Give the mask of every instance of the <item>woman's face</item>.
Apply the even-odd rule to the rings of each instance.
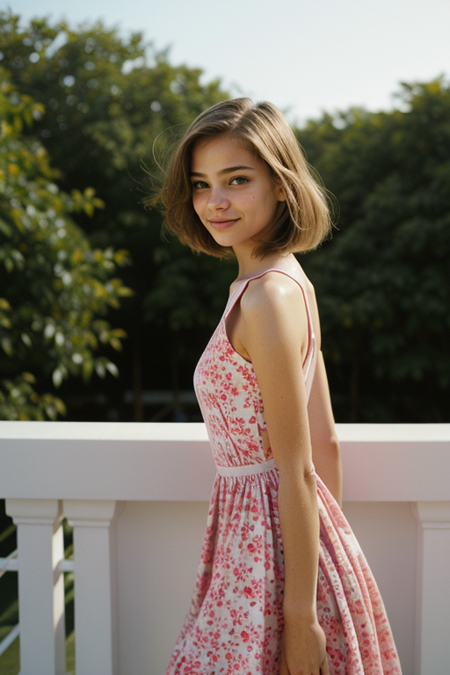
[[[247,248],[252,251],[256,243],[271,226],[275,219],[279,203],[285,199],[281,186],[274,183],[267,165],[252,154],[243,143],[227,134],[197,144],[192,152],[191,174],[193,207],[202,223],[218,244],[225,247],[232,247],[236,250]]]

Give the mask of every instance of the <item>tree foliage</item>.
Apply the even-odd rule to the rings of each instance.
[[[232,279],[233,265],[208,260],[205,255],[192,259],[189,251],[161,239],[161,216],[157,213],[143,210],[142,201],[162,174],[157,164],[164,164],[170,149],[194,117],[207,107],[228,97],[218,81],[202,84],[202,70],[170,65],[167,52],[156,52],[140,33],[122,38],[116,29],[108,29],[101,23],[72,28],[63,22],[52,25],[47,19],[37,19],[24,26],[14,14],[4,13],[0,15],[1,62],[20,91],[44,105],[46,111],[33,127],[61,172],[57,182],[62,189],[92,185],[106,206],[91,221],[81,212],[73,216],[96,247],[121,247],[130,251],[133,263],[123,274],[124,281],[135,291],[134,298],[118,314],[130,337],[129,344],[133,351],[124,353],[120,365],[125,387],[135,386],[138,372],[161,388],[167,388],[168,370],[160,365],[171,360],[170,351],[179,353],[175,361],[186,365],[183,373],[174,373],[171,386],[176,388],[179,377],[190,387],[192,364],[198,356],[197,318],[211,326],[226,295],[226,283]],[[162,356],[156,362],[152,357],[155,352]],[[148,166],[151,177],[143,169],[143,164]],[[210,281],[204,282],[211,269]],[[176,285],[183,292],[174,292]],[[203,309],[197,317],[197,307]],[[190,277],[192,270],[197,281]]]
[[[400,108],[391,112],[372,113],[362,110],[351,110],[334,117],[327,115],[298,132],[299,139],[330,190],[337,196],[340,208],[339,229],[331,242],[305,260],[305,264],[315,281],[321,302],[324,340],[334,386],[341,394],[340,403],[347,419],[367,421],[449,421],[450,355],[447,344],[450,331],[450,174],[450,86],[441,78],[430,83],[403,84],[400,94]]]
[[[63,402],[50,393],[38,394],[34,387],[38,375],[43,381],[51,376],[56,388],[69,375],[81,374],[88,380],[94,368],[101,377],[108,371],[116,376],[117,368],[106,356],[93,356],[100,342],[120,350],[124,331],[112,328],[102,317],[109,307],[118,307],[120,297],[130,293],[119,278],[110,278],[117,266],[127,263],[127,254],[123,251],[92,249],[80,228],[72,221],[71,213],[82,211],[91,216],[94,209],[104,207],[91,188],[69,194],[61,191],[55,182],[56,172],[51,169],[47,153],[38,140],[30,136],[23,137],[22,130],[43,114],[43,107],[28,96],[19,94],[2,69],[2,83],[0,89],[0,115],[1,125],[0,148],[0,347],[0,369],[4,378],[0,392],[0,419],[53,419],[65,410]]]
[[[148,225],[148,219],[138,202],[143,194],[133,189],[145,177],[140,164],[151,160],[155,140],[160,136],[155,150],[163,156],[168,146],[204,108],[226,98],[217,81],[202,86],[200,79],[202,71],[184,66],[174,67],[169,64],[166,52],[155,52],[139,32],[123,39],[115,29],[107,29],[101,22],[72,29],[63,21],[52,26],[46,19],[33,20],[28,27],[21,26],[19,16],[2,13],[0,17],[0,32],[2,39],[3,66],[8,69],[13,82],[20,90],[45,106],[45,113],[35,127],[56,165],[62,169],[61,185],[80,187],[93,184],[106,206],[104,213],[97,216],[95,221],[98,243],[122,243],[132,227]]]

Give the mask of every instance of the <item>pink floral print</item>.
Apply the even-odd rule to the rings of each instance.
[[[238,287],[228,303],[223,316],[198,364],[194,378],[196,390],[218,471],[213,488],[206,529],[192,601],[165,675],[278,675],[283,614],[284,558],[278,511],[278,473],[269,448],[264,449],[263,434],[265,430],[264,405],[252,365],[234,350],[227,337],[225,317],[244,292],[250,280],[246,280]],[[317,608],[319,621],[326,635],[330,671],[332,675],[401,675],[400,665],[384,606],[374,579],[353,533],[342,512],[320,478],[316,475],[320,529],[320,547],[317,596]],[[303,368],[306,390],[310,391],[316,359],[315,341],[306,294],[302,287],[309,319],[310,344]]]

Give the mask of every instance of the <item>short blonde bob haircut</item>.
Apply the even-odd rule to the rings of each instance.
[[[314,179],[293,132],[283,115],[275,106],[267,102],[255,104],[248,98],[239,98],[218,103],[198,116],[186,132],[171,159],[159,197],[162,202],[166,228],[194,250],[218,257],[230,257],[234,255],[231,248],[220,246],[203,225],[194,210],[192,202],[191,167],[192,150],[196,144],[226,134],[243,143],[254,156],[267,164],[274,181],[282,185],[286,198],[282,208],[267,235],[254,250],[254,255],[261,258],[272,252],[286,253],[303,252],[316,248],[331,231],[331,221],[325,191]]]

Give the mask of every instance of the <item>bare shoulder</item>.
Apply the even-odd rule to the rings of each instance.
[[[278,272],[268,272],[264,276],[251,280],[241,300],[242,306],[251,311],[260,307],[270,308],[271,306],[286,305],[300,297],[302,293],[300,286],[294,279]]]
[[[241,299],[241,307],[242,313],[247,317],[251,317],[263,313],[266,318],[294,311],[297,312],[304,304],[302,291],[298,283],[293,279],[285,274],[277,272],[269,272],[264,275],[251,281]]]

